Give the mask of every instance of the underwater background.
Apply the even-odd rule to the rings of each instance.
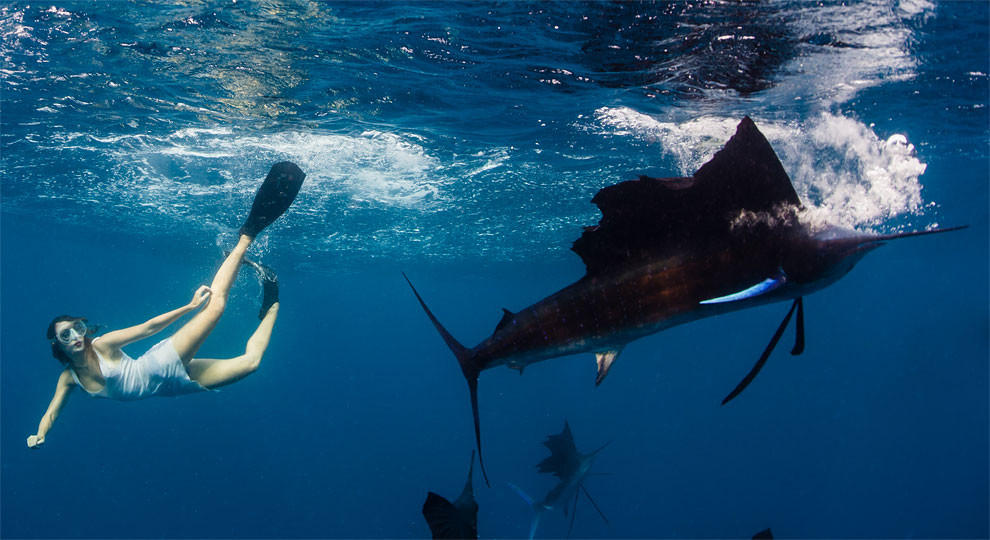
[[[743,115],[751,116],[779,154],[812,218],[875,233],[970,225],[961,232],[893,242],[871,254],[837,284],[806,298],[807,349],[799,358],[779,349],[747,392],[723,408],[719,402],[750,369],[787,308],[781,303],[682,325],[628,345],[606,381],[596,389],[593,355],[563,357],[515,371],[493,368],[479,379],[482,440],[491,489],[474,472],[480,536],[514,538],[527,536],[531,512],[507,482],[541,497],[554,481],[534,468],[547,454],[542,441],[568,421],[582,452],[606,444],[586,484],[611,526],[582,497],[571,536],[594,538],[747,538],[769,526],[779,538],[986,538],[989,534],[988,275],[990,4],[982,1],[560,2],[326,2],[295,0],[7,2],[0,6],[0,204],[0,537],[169,538],[430,537],[420,509],[429,489],[453,500],[463,487],[475,438],[463,375],[401,276],[405,272],[452,334],[469,347],[490,335],[505,308],[516,311],[580,278],[585,270],[569,245],[601,216],[589,200],[603,187],[637,176],[688,176],[724,144]],[[92,399],[77,389],[41,449],[27,449],[61,372],[43,336],[50,319],[66,312],[115,330],[184,305],[198,285],[209,283],[272,162],[297,162],[309,176],[292,208],[260,237],[249,253],[279,273],[282,304],[270,346],[258,373],[219,392],[125,403]],[[255,326],[261,287],[251,272],[243,271],[221,322],[198,355],[236,357]],[[543,516],[537,537],[564,537],[569,518],[556,510]],[[126,347],[135,358],[157,341],[151,339]]]

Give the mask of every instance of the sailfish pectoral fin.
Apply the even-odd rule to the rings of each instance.
[[[743,300],[771,292],[786,282],[785,276],[781,275],[769,278],[751,287],[735,293],[698,302],[701,304],[715,304]]]
[[[595,383],[598,387],[607,375],[613,363],[620,353],[622,349],[618,349],[602,352],[595,353],[597,366],[597,374]]]
[[[793,303],[768,345],[754,366],[751,370],[730,394],[723,399],[722,404],[723,405],[730,401],[743,391],[752,381],[762,368],[778,342],[787,326],[795,310],[801,303],[801,299],[797,298]],[[800,334],[800,338],[803,343],[803,330]],[[797,349],[797,343],[794,348]]]
[[[606,524],[611,525],[610,521],[608,519],[601,510],[588,491],[582,483],[581,488],[582,490],[594,507],[599,514],[606,523]]]
[[[578,500],[580,493],[575,491],[571,512],[571,517],[569,526],[567,534],[565,538],[569,539],[573,526],[576,516],[576,508]],[[565,505],[564,510],[565,517],[567,515],[567,508]]]

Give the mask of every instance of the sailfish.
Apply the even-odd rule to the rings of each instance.
[[[508,483],[530,506],[534,512],[529,532],[529,539],[533,539],[543,511],[555,508],[559,503],[563,503],[562,510],[567,517],[570,504],[570,523],[567,536],[568,538],[574,523],[579,495],[583,492],[605,522],[610,523],[584,485],[584,481],[590,474],[590,468],[596,456],[608,443],[588,454],[579,453],[568,423],[565,419],[564,429],[560,434],[550,435],[544,443],[552,454],[540,462],[537,466],[539,472],[552,474],[558,478],[558,482],[541,501],[536,501],[515,485]]]
[[[830,285],[850,271],[866,254],[893,239],[951,231],[959,227],[887,234],[865,233],[833,226],[819,227],[799,220],[802,203],[774,150],[750,118],[745,116],[726,145],[690,177],[657,178],[644,176],[602,188],[591,200],[602,211],[599,225],[587,227],[571,248],[582,258],[587,272],[578,281],[518,312],[505,310],[492,335],[471,349],[462,345],[445,329],[404,274],[423,309],[457,359],[468,384],[481,469],[487,482],[482,454],[478,399],[478,378],[482,371],[502,365],[521,371],[529,364],[576,353],[593,353],[597,363],[596,385],[601,384],[626,344],[668,328],[707,317],[776,302],[791,301],[790,308],[754,367],[724,399],[723,405],[738,395],[761,370],[796,311],[796,338],[791,354],[801,354],[805,346],[803,297]]]
[[[459,497],[452,503],[443,497],[431,491],[427,495],[421,511],[429,526],[434,539],[477,539],[477,515],[479,507],[474,497],[472,480],[473,476],[474,452],[471,453],[471,463],[465,485]]]

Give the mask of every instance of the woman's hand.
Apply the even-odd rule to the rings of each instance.
[[[32,435],[27,438],[27,444],[29,448],[36,449],[40,447],[45,441],[44,437],[40,437],[36,435]]]
[[[203,285],[198,288],[194,294],[192,299],[188,305],[190,308],[194,309],[198,307],[212,294],[212,290],[207,286]]]

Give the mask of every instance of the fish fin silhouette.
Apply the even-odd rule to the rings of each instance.
[[[601,510],[588,491],[582,483],[581,488],[582,490],[594,507],[599,514],[606,523],[606,524],[611,525],[610,521],[608,519]]]
[[[495,330],[496,333],[507,324],[511,321],[515,314],[507,309],[503,308],[503,316],[497,324]]]
[[[531,521],[528,538],[531,540],[535,537],[535,533],[538,526],[543,509],[535,500],[520,488],[510,482],[506,482],[529,506],[534,513],[534,515]]]
[[[786,282],[784,276],[768,278],[751,287],[735,293],[701,301],[700,304],[713,304],[738,301],[766,294],[778,288]]]
[[[733,227],[743,212],[787,216],[790,209],[801,207],[801,203],[783,167],[769,143],[748,116],[738,124],[734,137],[691,177],[655,178],[645,176],[603,188],[592,200],[600,209],[602,216],[598,226],[588,227],[571,247],[585,262],[588,277],[618,266],[672,255],[702,244],[708,244],[733,234]]]
[[[805,324],[804,319],[803,298],[799,296],[796,300],[797,305],[796,326],[795,344],[791,351],[791,355],[799,355],[803,353],[805,346]]]
[[[460,511],[455,505],[436,493],[429,492],[422,508],[422,513],[426,519],[434,539],[477,539],[476,527],[471,527],[471,520]]]
[[[565,538],[569,539],[573,526],[576,516],[576,510],[578,499],[580,493],[575,491],[571,512],[571,517],[566,537]],[[564,508],[564,514],[566,518],[568,511],[566,505]]]
[[[762,368],[778,342],[791,318],[796,308],[800,303],[800,297],[793,302],[791,307],[782,321],[770,342],[752,369],[736,387],[732,392],[723,399],[722,406],[730,401],[743,391],[752,381]]]
[[[457,359],[469,388],[470,397],[475,430],[479,464],[487,486],[490,486],[483,460],[481,441],[480,419],[478,401],[478,379],[481,369],[473,363],[474,356],[471,350],[460,344],[445,328],[433,314],[407,276],[403,273],[403,275],[426,314],[451,351]]]
[[[540,462],[537,466],[539,472],[552,474],[561,479],[573,476],[580,464],[580,455],[576,447],[568,422],[565,420],[564,430],[559,434],[549,436],[543,444],[550,450],[551,455]]]
[[[608,351],[596,353],[597,374],[595,382],[596,386],[600,385],[608,373],[617,357],[621,353],[621,348]]]

